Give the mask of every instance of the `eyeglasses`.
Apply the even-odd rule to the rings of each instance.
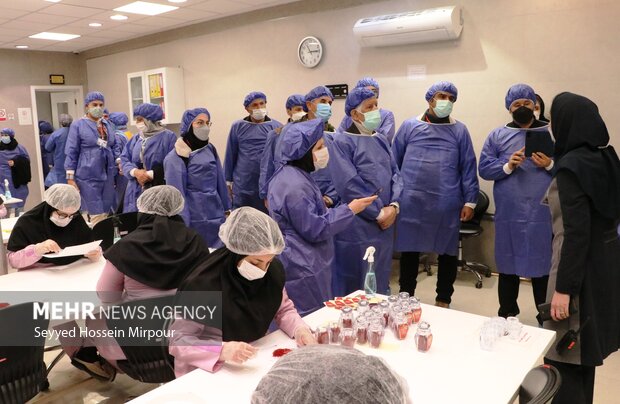
[[[72,218],[77,216],[81,213],[78,211],[71,214],[64,213],[57,210],[56,212],[57,216],[61,219]]]

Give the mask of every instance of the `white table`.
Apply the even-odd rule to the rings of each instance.
[[[527,343],[518,343],[504,336],[491,352],[480,350],[478,341],[479,331],[487,317],[427,305],[423,305],[422,319],[430,323],[434,337],[431,349],[426,353],[417,352],[413,340],[415,329],[411,329],[405,341],[397,341],[391,331],[386,331],[386,337],[379,349],[356,345],[362,352],[384,358],[391,367],[408,381],[411,401],[416,404],[437,403],[511,403],[522,381],[527,373],[548,350],[555,338],[555,332],[524,325],[524,332],[531,336]],[[218,372],[212,374],[199,369],[137,398],[131,403],[184,403],[227,402],[234,403],[249,402],[251,395],[261,378],[278,359],[271,356],[274,349],[295,347],[294,341],[278,330],[252,344],[260,349],[256,357],[241,366],[227,364]],[[324,308],[303,319],[312,327],[336,320],[340,314],[336,309]]]
[[[6,291],[95,291],[97,282],[103,269],[106,260],[102,257],[96,262],[91,262],[87,259],[82,259],[69,265],[27,269],[0,276],[0,292]],[[0,301],[2,301],[2,294],[0,293]]]

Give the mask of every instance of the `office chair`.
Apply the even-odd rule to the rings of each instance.
[[[560,388],[562,381],[559,371],[554,367],[548,364],[544,364],[530,370],[524,379],[519,389],[519,404],[543,404],[550,403]]]
[[[129,336],[129,329],[137,327],[147,330],[166,330],[168,325],[164,318],[151,318],[154,307],[172,306],[175,296],[171,295],[128,302],[120,305],[124,313],[140,306],[145,307],[146,319],[130,318],[106,319],[108,329],[124,330],[124,337],[117,337],[116,339],[127,359],[117,361],[117,366],[131,378],[146,383],[164,383],[175,379],[174,368],[174,359],[168,352],[168,344],[166,339],[149,339],[145,336]]]
[[[469,238],[478,236],[483,232],[483,228],[481,226],[481,221],[489,206],[489,197],[482,191],[480,190],[476,207],[474,210],[473,218],[467,222],[461,223],[459,234],[458,265],[459,268],[464,271],[470,272],[476,276],[477,280],[475,286],[477,289],[482,287],[482,273],[486,277],[491,277],[491,270],[487,265],[475,262],[467,262],[463,257],[463,240]]]
[[[47,331],[49,324],[49,319],[33,319],[34,302],[7,306],[7,307],[0,309],[0,329],[4,330],[0,335],[0,404],[21,404],[31,399],[41,391],[46,390],[49,386],[47,379],[47,371],[44,359],[45,336],[36,337],[33,331],[36,327]],[[22,346],[13,346],[17,340]]]
[[[96,240],[102,239],[101,248],[104,251],[113,245],[114,241],[114,226],[118,227],[121,237],[123,237],[132,231],[137,227],[137,212],[128,212],[130,213],[125,213],[108,217],[95,225],[92,230]]]

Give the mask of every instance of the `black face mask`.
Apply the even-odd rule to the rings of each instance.
[[[534,113],[533,110],[525,106],[522,106],[518,108],[512,113],[513,119],[516,123],[521,125],[525,125],[531,122],[534,117]]]

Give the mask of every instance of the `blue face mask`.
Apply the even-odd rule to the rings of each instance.
[[[320,103],[317,105],[316,116],[318,117],[324,122],[328,121],[332,114],[331,105],[326,103]]]
[[[443,118],[448,117],[451,113],[453,108],[453,104],[451,101],[447,100],[436,100],[436,104],[434,108],[433,107],[433,111],[438,118]]]
[[[2,136],[1,135],[0,140],[3,144],[9,144],[11,142],[11,138],[8,136]]]
[[[379,126],[381,121],[381,118],[379,109],[377,109],[364,113],[364,120],[363,124],[365,128],[372,132],[376,130]]]

